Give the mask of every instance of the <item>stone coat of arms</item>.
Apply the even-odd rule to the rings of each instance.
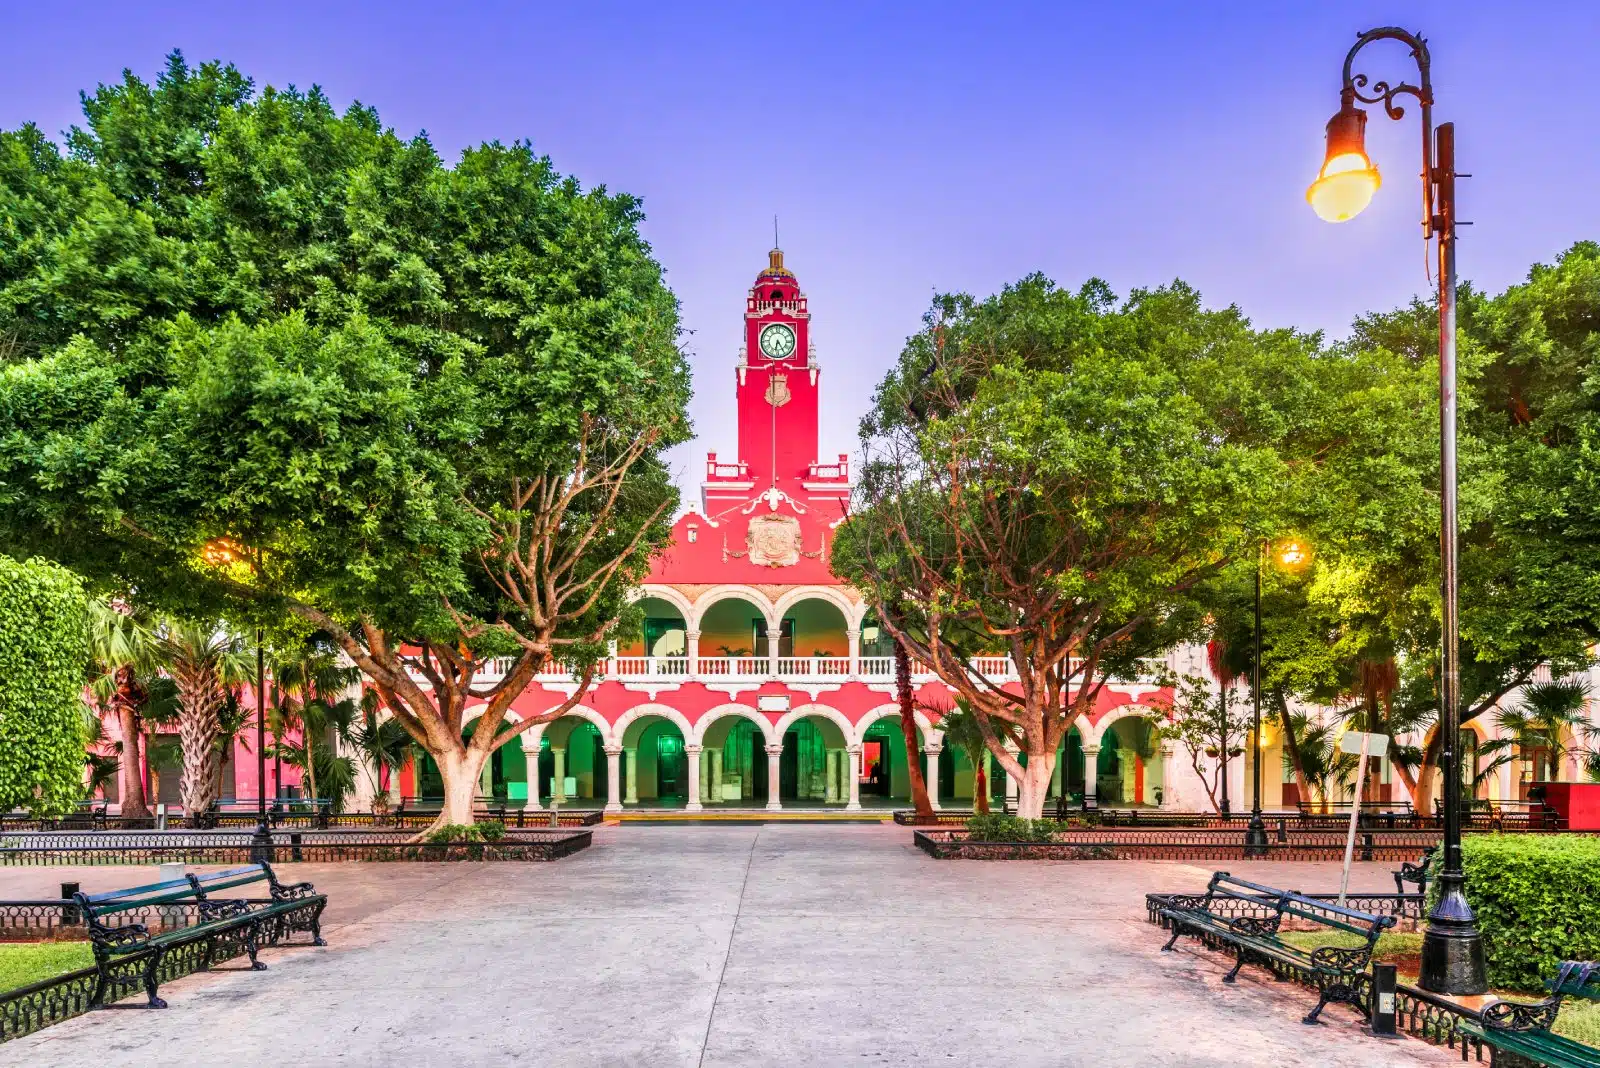
[[[764,515],[750,520],[747,536],[748,558],[755,565],[773,567],[790,566],[797,563],[800,555],[801,539],[800,524],[795,517],[781,515]]]

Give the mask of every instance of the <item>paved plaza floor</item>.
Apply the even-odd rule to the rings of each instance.
[[[171,1008],[153,1013],[133,999],[0,1046],[0,1066],[109,1068],[113,1066],[538,1065],[566,1068],[594,1065],[1248,1065],[1369,1066],[1455,1063],[1458,1054],[1411,1039],[1384,1041],[1366,1036],[1350,1010],[1334,1006],[1317,1027],[1299,1023],[1311,1003],[1306,991],[1247,967],[1234,987],[1222,986],[1223,961],[1186,940],[1174,954],[1158,953],[1163,938],[1143,917],[1146,890],[1201,888],[1210,872],[1202,863],[934,861],[914,849],[908,829],[891,826],[630,826],[599,828],[592,849],[554,864],[284,864],[285,879],[310,879],[332,896],[325,927],[330,947],[269,950],[270,971],[253,974],[230,965],[162,987]],[[138,882],[149,868],[9,869],[0,872],[0,898],[53,895],[64,878],[95,891]],[[1311,891],[1338,887],[1336,863],[1232,864],[1234,872]],[[1357,864],[1354,888],[1393,891],[1389,863]]]

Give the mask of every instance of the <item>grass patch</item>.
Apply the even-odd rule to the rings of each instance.
[[[19,988],[62,974],[92,966],[94,962],[89,942],[50,942],[0,945],[0,991]]]
[[[1557,1034],[1600,1049],[1600,1002],[1593,1002],[1582,999],[1569,998],[1564,1001],[1553,1029]]]
[[[1365,945],[1365,937],[1341,931],[1320,930],[1316,931],[1279,931],[1279,939],[1287,944],[1308,950],[1329,946],[1344,948],[1355,948]],[[1379,936],[1374,953],[1374,959],[1384,963],[1396,958],[1413,957],[1421,953],[1422,933],[1386,931]]]

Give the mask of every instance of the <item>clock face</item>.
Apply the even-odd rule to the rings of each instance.
[[[787,325],[774,323],[764,327],[759,336],[760,350],[770,358],[782,359],[794,352],[796,345],[796,337],[792,328]]]

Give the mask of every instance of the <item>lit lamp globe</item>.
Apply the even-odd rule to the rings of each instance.
[[[1381,177],[1364,149],[1364,130],[1367,116],[1365,111],[1354,107],[1352,95],[1346,92],[1340,111],[1326,123],[1327,150],[1324,163],[1317,178],[1306,191],[1307,200],[1320,218],[1330,222],[1345,222],[1364,210],[1381,184]]]

